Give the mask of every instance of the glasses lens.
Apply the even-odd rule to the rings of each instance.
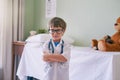
[[[61,29],[49,29],[49,33],[56,33],[54,32],[58,33],[62,33],[64,31]]]

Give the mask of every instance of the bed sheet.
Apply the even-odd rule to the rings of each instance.
[[[120,62],[119,64],[120,58],[120,52],[104,52],[93,50],[92,48],[88,47],[74,47],[73,49],[72,47],[70,66],[70,79],[73,80],[120,80],[120,75],[119,77],[120,71]]]
[[[120,62],[119,64],[120,58],[120,52],[104,52],[93,50],[92,48],[88,47],[82,47],[75,46],[71,47],[71,56],[69,72],[70,76],[70,80],[120,80],[119,73],[120,75]],[[40,46],[34,46],[31,44],[26,44],[24,48],[18,68],[17,72],[17,76],[21,79],[19,80],[26,80],[26,76],[32,76],[39,79],[43,79],[42,78],[44,71],[43,72],[44,64],[43,66],[44,62],[42,60],[41,49],[43,48]]]

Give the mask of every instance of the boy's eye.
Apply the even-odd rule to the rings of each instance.
[[[58,33],[62,33],[64,31],[61,29],[49,29],[49,33],[56,33],[54,32]]]

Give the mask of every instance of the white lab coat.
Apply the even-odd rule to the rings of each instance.
[[[71,48],[70,50],[70,45],[64,41],[63,53],[60,55],[63,55],[67,60],[67,62],[59,63],[61,62],[45,62],[44,75],[44,76],[43,80],[69,80],[69,66],[70,54]],[[59,44],[55,47],[54,42],[53,44],[53,40],[52,42],[54,49],[54,53],[60,53],[61,51],[61,49],[62,39]],[[45,51],[50,52],[48,48],[48,45],[50,40],[46,42],[43,47],[43,51]]]

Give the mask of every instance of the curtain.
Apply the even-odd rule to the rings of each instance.
[[[23,24],[24,20],[24,0],[1,0],[0,5],[0,15],[1,13],[0,18],[0,57],[1,55],[0,60],[1,58],[0,62],[0,66],[1,64],[0,69],[1,69],[0,71],[2,71],[1,75],[3,76],[0,80],[12,80],[12,65],[13,67],[12,62],[12,42],[14,41],[23,40],[23,35],[24,37],[23,33],[24,23]]]
[[[2,35],[3,32],[2,32],[3,31],[3,28],[2,27],[3,27],[3,13],[2,13],[4,11],[3,6],[4,4],[3,4],[3,1],[1,1],[1,3],[0,3],[0,80],[4,80],[2,78],[3,75],[2,75],[2,71],[4,70],[2,68],[3,66],[2,66],[2,52],[4,51],[2,49],[3,47],[2,46],[3,46],[2,39],[3,36]],[[1,26],[2,26],[2,27]]]

